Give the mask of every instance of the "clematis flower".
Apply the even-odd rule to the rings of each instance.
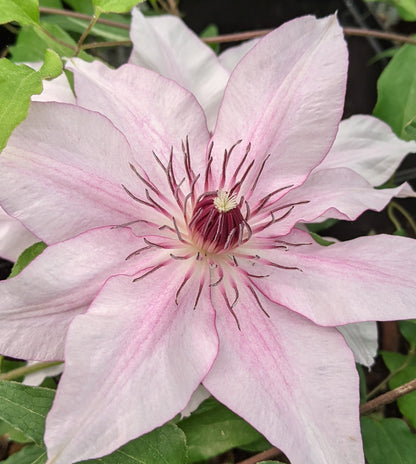
[[[195,95],[205,112],[209,129],[213,129],[223,94],[231,72],[239,62],[259,40],[254,39],[237,46],[229,48],[218,56],[194,34],[179,17],[170,15],[145,17],[137,7],[132,12],[132,22],[130,34],[134,46],[129,62],[151,69],[185,87]],[[382,185],[392,176],[407,153],[416,151],[416,142],[406,142],[396,137],[388,125],[374,117],[367,115],[355,115],[347,120],[341,121],[335,142],[327,156],[315,169],[316,171],[328,168],[349,168],[359,174],[373,186]],[[378,344],[377,326],[374,321],[338,327],[354,354],[356,362],[368,366],[372,365],[377,352]],[[403,185],[399,191],[390,191],[391,196],[403,197],[416,195],[408,185]],[[378,193],[368,190],[367,198]],[[324,220],[329,215],[317,218],[317,222]]]
[[[131,64],[114,71],[97,62],[89,64],[76,59],[72,65],[77,103],[33,102],[27,119],[14,132],[0,159],[0,205],[49,246],[20,275],[0,284],[0,353],[32,360],[65,359],[65,367],[47,423],[45,437],[50,464],[66,464],[105,455],[130,440],[159,426],[183,410],[200,383],[215,397],[246,420],[286,453],[292,463],[364,463],[358,416],[358,382],[353,355],[335,326],[365,321],[415,318],[414,240],[392,236],[371,236],[323,247],[297,226],[327,215],[354,220],[365,208],[380,209],[391,199],[392,191],[376,190],[357,172],[339,166],[318,170],[333,145],[342,113],[347,66],[347,51],[337,19],[305,17],[287,23],[258,42],[238,64],[228,80],[212,136],[202,106],[188,90],[154,72]]]
[[[21,253],[30,246],[39,241],[39,238],[34,235],[25,228],[23,224],[14,218],[7,214],[4,210],[0,208],[0,257],[15,262]],[[75,98],[64,73],[50,81],[47,80],[43,81],[43,90],[41,94],[32,96],[32,101],[55,101],[71,103],[75,103]],[[34,69],[39,70],[42,63],[27,63]]]

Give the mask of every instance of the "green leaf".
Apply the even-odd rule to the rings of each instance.
[[[398,399],[397,404],[401,413],[407,418],[410,424],[414,427],[416,426],[416,391],[413,391]],[[391,379],[388,386],[392,389],[396,388],[416,378],[416,361],[413,364],[407,367],[402,371],[398,373]]]
[[[75,11],[87,14],[92,15],[94,11],[94,6],[93,8],[92,0],[65,0],[65,4],[66,3],[74,9],[74,11]]]
[[[411,433],[405,422],[399,419],[392,418],[379,421],[374,420],[368,417],[361,418],[361,425],[365,456],[369,464],[414,464],[416,453],[416,436]]]
[[[402,320],[404,321],[399,321],[399,325],[400,331],[409,343],[411,347],[416,347],[416,320]]]
[[[26,443],[26,442],[30,441],[23,433],[15,429],[9,424],[8,423],[1,420],[0,421],[0,436],[3,435],[7,434],[10,440],[21,443]]]
[[[280,461],[273,461],[270,460],[266,461],[262,461],[257,464],[285,464]]]
[[[33,24],[39,24],[39,19],[38,0],[0,0],[0,24],[9,23],[7,22],[15,21],[22,25]]]
[[[61,1],[62,0],[39,0],[39,6],[53,8],[63,9],[63,5]]]
[[[407,362],[407,356],[399,353],[393,352],[384,351],[380,351],[383,360],[390,372],[396,371],[397,370],[403,366],[403,364]]]
[[[262,435],[253,428],[242,419],[213,398],[210,398],[202,403],[199,408],[188,417],[179,422],[178,425],[185,433],[189,456],[189,462],[193,463],[204,459],[208,459],[235,447],[242,446],[254,442],[260,438]]]
[[[52,79],[58,77],[62,72],[63,67],[62,62],[60,58],[57,53],[52,50],[47,49],[45,53],[45,57],[44,62],[42,66],[39,71],[41,75],[42,79]]]
[[[258,453],[266,450],[272,447],[272,446],[268,441],[267,439],[262,436],[261,435],[258,439],[253,442],[239,446],[239,448],[249,452]]]
[[[42,253],[47,246],[44,242],[37,242],[25,250],[23,252],[19,257],[13,267],[9,278],[15,277],[17,275],[32,261],[39,255]]]
[[[408,44],[402,47],[396,54],[382,73],[378,81],[378,99],[373,113],[377,117],[387,122],[398,136],[406,140],[415,139],[413,129],[414,121],[416,117],[416,46]]]
[[[81,34],[85,31],[89,23],[89,21],[76,18],[62,16],[60,15],[48,15],[42,20],[45,22],[58,25],[64,30]],[[96,23],[88,35],[99,37],[109,41],[120,41],[129,39],[129,32],[128,30],[102,24]],[[119,15],[114,15],[121,24],[128,24],[130,21],[120,21],[123,17]]]
[[[180,464],[187,464],[187,451],[186,447],[185,436],[181,429],[172,423],[169,423],[143,436],[128,443],[110,455],[99,459],[89,460],[82,463],[84,464]]]
[[[0,60],[0,106],[1,110],[0,117],[0,151],[4,148],[10,135],[14,129],[27,115],[32,95],[41,93],[42,87],[41,75],[26,65],[19,66],[4,58]]]
[[[319,245],[326,246],[332,245],[332,244],[336,242],[332,241],[329,241],[325,239],[316,233],[314,232],[309,231],[309,232],[311,236]]]
[[[411,354],[407,356],[397,353],[381,352],[384,361],[390,372],[394,372],[400,369],[389,381],[390,390],[396,388],[416,378],[416,356]],[[401,413],[405,416],[413,427],[416,427],[416,392],[415,391],[405,395],[397,400],[397,404]],[[410,335],[409,330],[406,334]]]
[[[219,32],[217,25],[213,24],[209,24],[200,34],[200,38],[210,37],[214,37],[218,36]],[[211,43],[213,44],[208,44],[214,51],[217,55],[219,53],[220,49],[220,45],[217,43]]]
[[[93,0],[93,3],[96,9],[101,13],[113,12],[116,13],[123,13],[128,12],[136,5],[143,2],[145,0]]]
[[[395,6],[401,18],[405,20],[406,21],[416,21],[416,1],[414,0],[392,0],[392,2]]]
[[[42,22],[42,25],[47,32],[61,41],[69,45],[69,47],[57,42],[40,29],[28,26],[22,28],[18,36],[16,44],[9,48],[13,61],[20,62],[30,62],[43,61],[44,56],[47,49],[54,50],[60,57],[69,57],[73,56],[76,43],[69,34],[57,25]],[[82,51],[78,56],[87,61],[92,61],[93,57]]]
[[[0,418],[22,433],[38,445],[43,447],[43,436],[46,416],[51,407],[55,391],[41,387],[31,387],[12,381],[0,381]]]
[[[14,454],[1,464],[42,464],[46,463],[47,458],[46,454],[46,450],[35,445],[32,445],[23,447],[18,453]]]
[[[319,223],[315,223],[307,224],[307,227],[310,232],[319,233],[324,230],[335,225],[338,221],[337,219],[333,219],[329,218],[331,219],[327,219],[324,221]]]

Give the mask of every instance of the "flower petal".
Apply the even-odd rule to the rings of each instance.
[[[319,170],[340,167],[347,167],[358,173],[374,186],[379,186],[388,180],[393,174],[408,152],[416,152],[416,142],[400,140],[386,123],[374,117],[366,115],[357,115],[342,121],[335,142],[327,156],[315,170]]]
[[[242,43],[239,45],[231,47],[227,49],[218,56],[219,60],[222,65],[230,72],[232,72],[241,59],[257,44],[260,39],[256,38]]]
[[[32,103],[27,119],[15,130],[0,158],[0,203],[7,212],[21,221],[31,231],[48,244],[63,240],[94,227],[124,223],[137,218],[143,207],[131,200],[120,184],[137,185],[139,181],[129,167],[129,163],[132,159],[129,145],[121,133],[103,116],[75,106],[57,103]]]
[[[0,282],[0,353],[14,357],[33,360],[63,360],[63,346],[67,329],[72,320],[77,314],[85,312],[91,302],[106,280],[112,275],[120,273],[135,273],[139,267],[135,260],[124,260],[128,255],[141,246],[138,242],[138,238],[127,229],[118,229],[104,228],[90,231],[70,240],[49,247],[18,275],[12,279]],[[143,267],[146,261],[140,256]]]
[[[198,408],[201,403],[211,396],[210,394],[202,384],[198,386],[198,387],[193,394],[189,402],[185,408],[181,411],[181,418],[186,417],[187,417],[194,411]]]
[[[67,78],[64,73],[54,79],[49,81],[44,79],[42,82],[43,86],[43,90],[41,94],[32,96],[32,101],[45,101],[43,102],[51,101],[75,104],[75,96],[71,88]]]
[[[107,116],[113,123],[125,135],[131,146],[137,163],[143,166],[151,179],[158,184],[157,178],[161,175],[160,167],[153,157],[152,151],[167,165],[172,149],[175,159],[179,179],[184,176],[182,144],[188,136],[193,168],[196,173],[203,172],[206,148],[209,136],[204,113],[194,96],[174,82],[163,77],[152,71],[128,63],[114,71],[98,61],[87,63],[82,60],[73,60],[70,68],[74,73],[74,83],[78,104]]]
[[[317,170],[311,174],[303,185],[290,191],[270,208],[264,210],[263,214],[267,213],[266,220],[270,221],[270,211],[274,211],[275,218],[283,217],[269,228],[264,231],[269,234],[272,230],[276,235],[285,235],[298,223],[309,223],[325,218],[333,218],[345,220],[354,220],[366,210],[381,211],[394,196],[404,196],[403,192],[410,196],[416,197],[416,193],[412,191],[408,183],[396,188],[386,189],[375,189],[360,175],[347,168],[333,168],[335,169]],[[291,205],[295,205],[292,211],[284,218],[285,213],[290,209]]]
[[[334,16],[317,20],[313,17],[307,16],[286,23],[260,40],[238,64],[231,76],[225,92],[213,137],[214,146],[213,175],[214,186],[219,183],[223,168],[223,150],[228,149],[238,141],[242,141],[234,150],[228,161],[225,189],[231,185],[231,178],[235,173],[249,143],[251,147],[246,163],[255,160],[255,164],[247,178],[243,194],[251,188],[266,158],[270,155],[254,193],[255,197],[263,196],[278,188],[302,183],[310,172],[326,155],[334,140],[343,109],[347,68],[347,51],[341,28]]]
[[[356,362],[365,366],[369,367],[372,365],[377,354],[378,344],[378,335],[377,324],[374,322],[360,322],[362,323],[349,324],[342,326],[336,328],[339,330],[344,337],[348,345],[351,349],[354,355]]]
[[[10,216],[0,207],[0,256],[3,258],[14,262],[26,248],[39,241],[39,239],[26,229],[21,223],[21,222]]]
[[[50,367],[44,368],[44,369],[27,374],[22,382],[25,385],[35,386],[39,386],[47,377],[53,377],[58,375],[62,373],[64,366],[63,364],[57,364],[59,365],[54,365]],[[37,361],[28,361],[27,366],[39,364]]]
[[[297,230],[280,240],[290,243],[311,243],[303,246],[289,246],[287,251],[278,250],[270,252],[267,258],[278,265],[298,268],[290,270],[257,264],[257,273],[270,275],[254,285],[270,299],[297,312],[321,325],[334,326],[357,322],[409,319],[414,317],[414,303],[416,299],[416,278],[414,273],[416,250],[416,241],[406,237],[379,235],[362,237],[346,242],[338,242],[326,247],[315,244],[306,232]]]
[[[206,45],[186,25],[180,18],[170,15],[166,15],[151,17],[145,17],[136,7],[132,12],[132,22],[130,34],[134,46],[129,62],[153,70],[166,77],[173,80],[193,93],[203,108],[207,117],[209,127],[214,128],[219,106],[229,74],[222,66],[212,49]]]
[[[203,382],[206,388],[220,401],[255,427],[273,444],[280,448],[288,457],[292,464],[359,464],[364,462],[361,443],[358,410],[358,384],[353,357],[341,335],[336,330],[317,326],[306,319],[274,304],[259,295],[259,300],[271,318],[266,317],[248,288],[239,288],[241,298],[234,309],[240,324],[241,331],[223,303],[213,300],[217,313],[216,324],[220,339],[220,350],[213,367]]]
[[[45,79],[42,81],[43,89],[42,93],[38,95],[32,95],[31,100],[34,101],[52,101],[64,103],[75,103],[75,96],[70,86],[68,79],[64,73],[55,78],[50,80]],[[37,71],[42,67],[43,63],[41,62],[30,62],[26,64],[32,68]]]
[[[76,318],[70,328],[66,348],[66,363],[55,401],[47,420],[45,439],[51,464],[63,464],[100,456],[111,452],[128,441],[161,425],[173,417],[185,407],[204,376],[210,368],[217,354],[218,342],[214,324],[214,314],[209,305],[208,295],[202,295],[197,309],[193,310],[189,302],[195,298],[199,283],[194,280],[185,286],[178,307],[175,303],[175,294],[181,284],[187,265],[175,263],[159,270],[150,276],[133,283],[131,278],[122,276],[110,279],[86,314]]]

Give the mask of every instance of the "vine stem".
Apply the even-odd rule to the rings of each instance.
[[[361,405],[359,409],[361,415],[368,414],[379,408],[395,401],[399,398],[407,394],[416,390],[416,379],[413,380],[390,391],[381,395],[376,398]],[[257,454],[236,464],[256,464],[264,460],[276,458],[283,454],[278,448],[273,447],[265,451]]]
[[[406,368],[410,363],[412,359],[415,355],[415,350],[413,349],[408,353],[406,358],[402,365],[397,369],[393,371],[371,391],[368,393],[367,397],[368,399],[372,399],[379,391],[383,389],[387,386],[389,381],[397,374]]]
[[[360,406],[360,415],[367,414],[383,406],[393,402],[399,398],[411,392],[416,390],[416,379],[415,379],[402,385],[386,393],[381,395],[376,398],[365,403]]]
[[[0,380],[12,380],[17,378],[23,376],[49,368],[58,365],[63,364],[63,361],[50,361],[48,362],[42,362],[17,368],[5,373],[0,374]]]
[[[385,40],[389,40],[404,43],[410,43],[416,45],[416,40],[413,38],[405,35],[394,33],[375,30],[348,27],[344,27],[343,30],[346,35],[366,37],[373,37]],[[206,37],[201,40],[207,43],[222,43],[238,41],[242,41],[263,36],[273,29],[263,29],[261,30],[249,31],[245,32],[221,35],[214,37]],[[60,15],[91,21],[93,17],[91,15],[59,9],[46,7],[39,7],[39,12],[46,14],[53,14]],[[101,18],[97,18],[97,22],[103,24],[127,30],[130,30],[130,25]]]
[[[405,217],[412,229],[414,234],[416,235],[416,222],[415,222],[410,214],[401,205],[394,201],[391,201],[388,210],[389,216],[392,221],[396,227],[396,222],[400,224],[395,216],[393,212],[393,208],[397,210]]]
[[[90,21],[87,27],[82,34],[77,44],[77,45],[74,56],[78,55],[82,49],[82,45],[88,35],[98,20],[99,18],[99,13],[95,13],[94,16],[92,16]]]

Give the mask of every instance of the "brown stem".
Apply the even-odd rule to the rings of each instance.
[[[65,42],[57,38],[46,29],[41,26],[40,25],[40,30],[46,35],[57,43],[74,51],[74,53],[76,49],[77,48],[72,45]]]
[[[393,402],[399,398],[411,392],[416,390],[416,379],[413,380],[386,393],[360,406],[360,415],[365,415],[385,405]],[[278,457],[282,452],[274,447],[261,453],[259,453],[245,460],[236,464],[255,464],[264,460]]]
[[[106,47],[119,46],[131,46],[132,44],[133,43],[129,40],[125,40],[127,41],[115,41],[95,42],[86,44],[81,47],[81,50],[86,50],[96,48]]]
[[[345,27],[343,29],[345,35],[368,37],[374,37],[386,40],[396,41],[404,43],[410,43],[416,45],[416,41],[414,38],[399,34],[375,30]],[[263,36],[272,31],[272,29],[266,29],[262,30],[259,30],[237,33],[221,35],[214,37],[206,37],[201,40],[207,43],[221,43],[238,41],[242,41]]]
[[[380,407],[393,402],[399,398],[411,392],[416,390],[416,379],[413,380],[390,391],[360,406],[360,413],[361,415],[369,413]]]
[[[372,37],[404,43],[410,43],[416,45],[416,40],[413,38],[405,35],[394,33],[375,30],[357,28],[345,27],[343,29],[346,35],[366,37]],[[211,43],[223,43],[228,42],[241,41],[263,36],[273,29],[264,29],[262,30],[258,30],[238,33],[228,34],[212,37],[206,37],[202,39],[204,42]],[[44,7],[39,7],[40,13],[61,15],[91,21],[91,16],[86,14],[59,9]],[[99,18],[96,22],[128,30],[130,29],[130,25]]]
[[[77,44],[76,50],[74,56],[77,56],[82,49],[83,44],[85,40],[99,18],[99,13],[97,13],[92,16],[90,21],[87,27],[82,34]]]
[[[92,16],[87,14],[60,9],[45,7],[39,7],[40,13],[58,15],[65,16],[88,21],[91,21]],[[106,25],[116,27],[127,30],[131,29],[129,24],[125,24],[115,21],[108,20],[103,18],[98,18],[97,22]]]
[[[271,448],[263,452],[257,454],[237,463],[238,464],[255,464],[262,461],[272,459],[279,457],[282,453],[278,448],[274,447]]]

